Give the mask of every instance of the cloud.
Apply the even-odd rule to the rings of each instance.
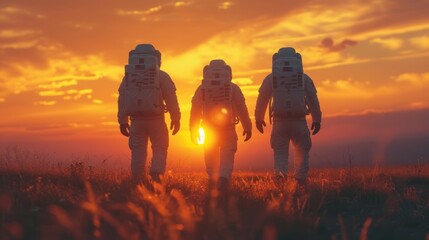
[[[176,2],[174,4],[175,7],[187,6],[186,5],[190,4],[190,2],[180,1]]]
[[[82,123],[71,122],[67,123],[63,123],[47,124],[37,124],[33,126],[26,127],[26,130],[29,131],[41,131],[64,129],[63,130],[69,129],[90,128],[94,127],[94,125],[89,123]]]
[[[369,41],[379,44],[387,49],[396,50],[402,47],[404,41],[400,38],[375,38]]]
[[[27,128],[24,128],[28,131],[41,131],[54,130],[67,128],[67,125],[65,124],[37,124],[37,125],[25,127]]]
[[[367,99],[372,98],[377,95],[376,90],[369,91],[370,88],[369,83],[363,83],[349,79],[345,80],[335,80],[337,81],[326,80],[322,81],[320,85],[316,87],[318,88],[319,94],[324,96],[325,98],[338,99]]]
[[[141,16],[146,16],[150,14],[156,13],[163,9],[163,6],[158,6],[150,8],[147,10],[142,10],[144,11],[136,10],[118,10],[117,13],[118,15],[123,16],[136,16],[134,15]]]
[[[425,73],[404,73],[394,77],[392,78],[396,81],[394,82],[401,83],[410,84],[418,86],[427,86],[428,83],[429,85],[429,72]]]
[[[27,41],[15,41],[12,43],[5,43],[0,45],[0,49],[5,50],[21,50],[19,49],[25,50],[36,47],[39,42],[38,40],[29,40]]]
[[[427,102],[418,101],[414,102],[411,102],[409,105],[411,109],[428,109],[429,107],[429,103]]]
[[[0,30],[0,38],[8,39],[13,38],[23,37],[27,36],[31,36],[36,34],[39,33],[33,30],[21,30],[7,29],[5,30]]]
[[[254,57],[258,52],[254,45],[249,41],[248,36],[249,32],[245,31],[238,33],[231,31],[232,32],[227,32],[217,35],[206,42],[180,55],[173,56],[163,64],[164,68],[169,72],[173,72],[176,77],[183,79],[188,79],[189,82],[194,82],[200,79],[201,77],[203,67],[209,63],[213,59],[224,59],[228,65],[229,65],[234,69],[242,69],[246,66],[248,66],[255,61]],[[239,76],[242,77],[249,77],[247,76]],[[234,74],[235,70],[233,70],[233,76]]]
[[[84,96],[89,99],[92,99],[92,95],[91,94],[93,93],[93,89],[83,89],[79,90],[73,89],[66,92],[70,95],[64,100],[72,100],[70,99],[76,100],[80,99]]]
[[[410,40],[411,43],[416,46],[420,48],[421,49],[429,49],[429,37],[427,36],[421,36],[419,37],[415,37],[411,39]]]
[[[349,32],[352,34],[378,32],[379,36],[383,32],[392,34],[391,29],[405,29],[410,26],[417,26],[422,24],[428,26],[429,16],[426,11],[429,7],[429,1],[416,1],[411,4],[401,0],[381,0],[362,8],[367,8],[366,13],[360,16],[360,19],[365,19],[365,21],[357,21],[355,25],[351,27]]]
[[[232,82],[239,85],[249,85],[253,84],[253,80],[251,78],[243,77],[241,78],[234,78],[233,77]]]
[[[39,92],[39,96],[45,97],[62,96],[66,93],[63,91],[53,90],[49,90],[47,91],[41,91]]]
[[[220,3],[218,6],[219,9],[224,10],[228,10],[233,4],[231,2],[227,1]]]
[[[405,98],[400,96],[412,93],[416,94],[413,96],[411,95],[406,98],[420,97],[420,93],[415,89],[427,85],[429,82],[429,73],[415,74],[417,73],[404,73],[392,78],[394,79],[395,85],[390,82],[382,84],[379,83],[365,82],[350,79],[342,80],[323,80],[317,87],[319,95],[323,95],[324,98],[335,99],[341,99],[345,100],[350,99],[362,100],[367,99],[383,99],[392,98],[401,99],[404,101],[410,101]]]
[[[34,102],[35,105],[49,106],[53,106],[53,105],[57,104],[57,101],[37,101],[39,102]]]
[[[102,100],[98,99],[93,99],[93,103],[97,104],[101,104],[104,102]]]
[[[244,85],[246,86],[241,86],[240,88],[245,96],[248,97],[252,96],[255,97],[259,95],[259,93],[258,91],[260,87],[259,85]]]
[[[328,37],[329,38],[324,38],[321,43],[321,47],[326,49],[329,51],[341,51],[348,47],[349,46],[353,46],[357,44],[357,42],[349,39],[346,39],[340,42],[341,43],[334,44],[334,43],[333,39]]]
[[[312,67],[316,65],[335,63],[351,63],[357,60],[351,56],[345,57],[339,52],[346,47],[355,45],[357,42],[346,38],[337,44],[325,42],[325,48],[315,47],[321,36],[313,37],[318,34],[321,25],[325,28],[333,29],[337,26],[337,22],[340,22],[342,27],[348,27],[353,24],[354,15],[350,13],[356,11],[350,7],[350,12],[346,11],[339,14],[329,10],[322,10],[317,8],[306,11],[294,13],[281,18],[261,23],[248,23],[245,27],[241,26],[227,31],[221,32],[203,43],[198,45],[184,53],[179,55],[167,56],[168,60],[164,65],[165,70],[166,69],[177,77],[183,79],[189,79],[189,82],[194,82],[200,78],[202,67],[212,59],[217,58],[225,59],[234,69],[234,73],[238,73],[238,77],[249,78],[254,74],[265,74],[271,71],[271,55],[283,46],[294,46],[297,50],[303,54],[306,67]],[[327,53],[324,49],[331,50]],[[241,3],[237,3],[238,8]]]
[[[79,90],[78,93],[81,95],[91,94],[93,91],[93,89],[81,89],[83,90]]]
[[[177,8],[183,7],[191,4],[191,2],[179,1],[177,2],[172,2],[148,8],[149,9],[143,10],[125,10],[121,9],[116,11],[117,15],[122,16],[136,16],[140,18],[140,20],[144,21],[157,19],[159,18],[148,18],[149,16],[154,15],[160,16],[160,15],[169,13],[170,12]]]
[[[2,8],[0,8],[0,23],[3,22],[13,22],[17,21],[15,19],[16,16],[29,16],[40,19],[43,18],[45,18],[46,17],[42,14],[35,13],[29,10],[22,8],[15,7],[11,6],[6,6]]]
[[[77,80],[75,79],[71,79],[73,80],[56,81],[52,81],[52,82],[48,84],[44,84],[38,85],[38,88],[41,89],[57,89],[65,87],[74,86],[78,84]]]
[[[95,56],[79,57],[67,52],[58,53],[56,49],[55,52],[48,52],[46,67],[42,66],[34,66],[29,63],[24,62],[20,63],[10,63],[8,68],[0,70],[0,87],[5,88],[8,93],[18,93],[24,91],[54,89],[58,89],[71,86],[79,85],[79,82],[86,81],[93,81],[105,78],[117,81],[122,80],[123,70],[122,66],[107,64],[103,58],[99,56]],[[55,91],[40,91],[43,96],[52,95]],[[8,81],[8,79],[14,79],[14,81]],[[56,94],[60,93],[57,90]]]

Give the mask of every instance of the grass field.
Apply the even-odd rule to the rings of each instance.
[[[307,189],[300,188],[290,179],[275,180],[270,173],[235,173],[228,194],[222,195],[210,188],[205,173],[179,173],[169,171],[160,184],[134,185],[130,183],[128,169],[116,169],[100,166],[92,166],[83,161],[73,161],[66,164],[48,163],[36,155],[2,151],[0,157],[0,239],[268,239],[429,239],[429,164],[388,168],[311,169]]]

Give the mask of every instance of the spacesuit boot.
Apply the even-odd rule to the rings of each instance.
[[[227,193],[229,189],[229,186],[230,182],[228,178],[223,177],[219,177],[218,180],[217,187],[220,195],[223,194]]]

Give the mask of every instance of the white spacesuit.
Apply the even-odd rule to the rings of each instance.
[[[181,115],[176,94],[175,84],[167,73],[159,69],[161,61],[161,53],[150,44],[141,44],[130,52],[129,64],[125,66],[125,75],[119,87],[118,108],[118,121],[120,125],[120,130],[123,135],[129,137],[129,147],[131,150],[131,176],[134,181],[142,181],[146,175],[146,168],[147,148],[148,142],[150,139],[153,155],[149,172],[154,180],[159,180],[159,176],[164,174],[166,166],[167,151],[169,144],[168,130],[165,121],[164,112],[169,111],[171,120],[170,128],[174,136],[180,130],[180,119]],[[129,119],[132,123],[129,127]]]
[[[274,153],[274,168],[276,173],[280,175],[286,174],[288,169],[289,143],[291,140],[294,147],[295,173],[295,179],[300,183],[305,183],[306,181],[309,168],[309,151],[312,145],[310,135],[305,116],[309,110],[312,118],[312,134],[315,135],[320,129],[321,117],[321,113],[316,89],[311,78],[303,73],[301,56],[292,48],[284,48],[279,50],[279,54],[286,53],[286,57],[279,59],[276,53],[273,57],[273,72],[264,79],[259,91],[255,112],[256,127],[262,133],[265,125],[264,117],[269,100],[273,97],[273,109],[270,115],[273,121],[273,125],[270,142]],[[280,69],[281,73],[276,76],[273,73],[279,72],[275,65],[279,63],[283,64]],[[275,106],[276,98],[279,103]],[[297,63],[291,62],[298,59]],[[285,86],[282,90],[278,88]],[[291,80],[287,78],[295,77]],[[283,73],[287,75],[282,76]],[[302,96],[300,100],[300,93]]]
[[[201,125],[205,130],[204,154],[206,169],[210,179],[214,180],[219,179],[218,185],[221,190],[227,187],[228,181],[231,177],[233,169],[234,160],[234,156],[237,150],[237,136],[235,128],[237,118],[241,123],[244,130],[243,135],[246,141],[251,138],[252,130],[251,122],[243,94],[238,86],[231,82],[231,68],[227,66],[223,60],[212,60],[209,65],[205,67],[203,72],[204,78],[201,85],[197,89],[192,99],[192,104],[190,122],[191,137],[193,142],[197,141],[198,130]]]

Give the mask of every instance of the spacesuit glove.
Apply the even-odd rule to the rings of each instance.
[[[266,124],[263,120],[257,120],[256,123],[256,128],[257,128],[259,132],[264,133],[264,132],[263,128],[267,125]]]
[[[243,136],[245,136],[245,137],[244,141],[248,141],[251,137],[252,135],[252,131],[251,130],[245,131],[247,130],[243,131]]]
[[[316,135],[320,130],[321,126],[321,123],[319,122],[313,122],[311,126],[311,130],[313,130],[312,135]]]
[[[172,132],[172,135],[174,135],[179,131],[180,127],[180,121],[178,120],[173,120],[175,121],[171,121],[170,128],[170,130],[174,130]]]
[[[125,124],[120,124],[120,130],[121,134],[127,137],[130,136],[129,128],[130,128],[128,123],[123,123]]]

